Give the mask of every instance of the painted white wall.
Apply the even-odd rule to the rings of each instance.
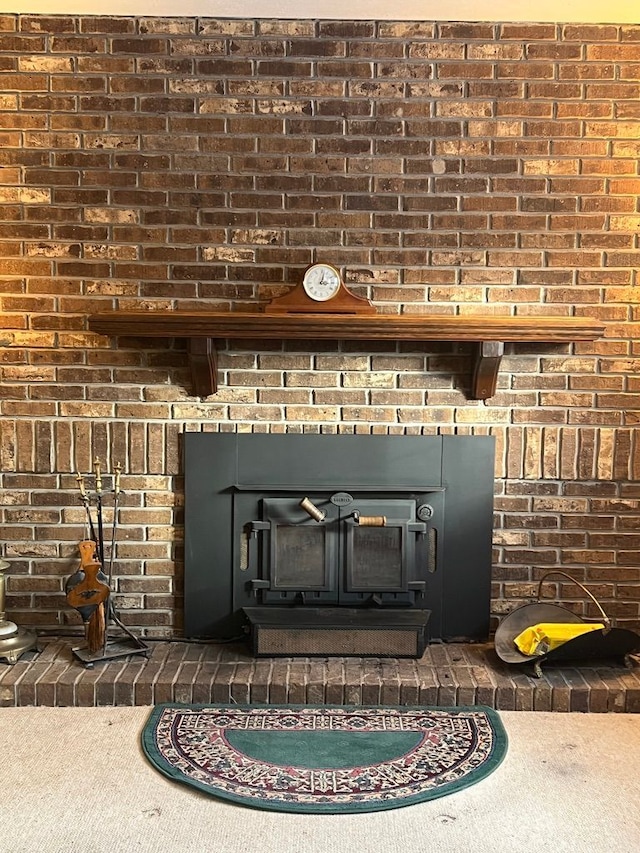
[[[316,19],[333,20],[388,20],[528,22],[596,23],[640,24],[640,0],[537,0],[530,2],[523,0],[348,0],[223,0],[110,0],[106,3],[102,0],[0,0],[0,13],[55,14],[84,14],[114,16],[180,17],[193,16],[224,18]]]

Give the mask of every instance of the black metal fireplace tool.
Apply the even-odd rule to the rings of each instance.
[[[640,635],[628,629],[612,627],[610,619],[593,594],[572,576],[563,571],[553,570],[543,574],[538,586],[537,603],[526,604],[516,609],[501,622],[495,633],[495,651],[503,661],[513,664],[524,664],[533,663],[534,675],[541,678],[543,661],[587,661],[593,659],[617,659],[624,663],[628,663],[628,656],[640,650]],[[589,624],[595,621],[605,626],[577,636],[548,651],[532,655],[523,654],[516,645],[515,640],[526,629],[543,623],[572,624]],[[540,602],[543,581],[552,574],[562,575],[582,589],[595,604],[600,614],[597,620],[582,618],[559,604]]]
[[[67,603],[80,614],[85,630],[86,645],[72,650],[75,657],[89,667],[98,662],[138,654],[148,656],[151,650],[123,624],[117,614],[111,595],[119,501],[121,493],[120,483],[121,465],[116,465],[112,480],[113,507],[108,565],[106,564],[103,504],[103,484],[100,462],[97,458],[94,463],[94,487],[93,500],[86,488],[84,475],[78,473],[76,478],[86,515],[87,537],[79,546],[81,559],[79,569],[67,579],[65,586]],[[124,636],[110,637],[110,628],[115,624]]]

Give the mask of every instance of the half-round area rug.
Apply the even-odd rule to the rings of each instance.
[[[496,712],[483,706],[443,708],[400,707],[189,705],[169,703],[155,706],[142,732],[142,747],[149,760],[163,775],[220,798],[260,809],[330,814],[374,811],[405,806],[447,795],[482,780],[499,765],[507,751],[507,735]]]

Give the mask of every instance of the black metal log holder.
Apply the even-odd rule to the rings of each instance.
[[[586,662],[593,659],[616,659],[628,666],[632,665],[631,655],[640,651],[640,635],[628,629],[612,627],[611,621],[594,595],[582,584],[566,572],[558,570],[551,570],[543,575],[539,582],[537,602],[520,606],[502,620],[496,631],[494,640],[496,653],[504,661],[511,664],[533,664],[533,673],[537,678],[542,676],[542,662],[581,661]],[[525,655],[517,647],[514,640],[525,630],[541,623],[589,624],[594,622],[603,623],[604,627],[578,636],[543,654]],[[561,575],[577,586],[592,600],[601,615],[595,619],[584,619],[563,606],[541,601],[543,582],[551,575]]]
[[[103,483],[100,460],[95,458],[93,472],[94,486],[92,495],[85,487],[85,475],[78,473],[76,477],[80,493],[80,499],[84,507],[86,515],[87,537],[95,544],[95,554],[93,558],[99,564],[100,582],[108,586],[107,598],[96,607],[104,607],[104,619],[103,640],[97,650],[91,648],[89,642],[72,650],[74,657],[83,663],[85,667],[90,668],[96,663],[133,655],[143,655],[148,658],[151,649],[120,621],[111,597],[119,503],[122,491],[120,486],[121,466],[117,464],[111,477],[113,501],[108,561],[105,549],[105,536],[103,510]],[[80,570],[68,579],[66,587],[68,599],[73,597],[73,588],[84,576],[82,564]],[[121,635],[116,637],[112,636],[113,625],[120,629]],[[77,607],[87,625],[88,613]]]

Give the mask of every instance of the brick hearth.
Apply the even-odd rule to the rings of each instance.
[[[498,659],[491,644],[431,644],[420,660],[341,658],[313,659],[253,659],[244,644],[208,645],[184,642],[151,642],[149,657],[138,655],[85,667],[71,653],[78,640],[41,638],[40,651],[23,655],[15,665],[0,664],[0,706],[69,706],[150,705],[161,702],[313,703],[318,704],[464,705],[480,703],[500,710],[640,713],[640,666],[627,667],[601,662],[571,667],[544,665],[542,678],[535,678],[527,668],[509,666]]]

